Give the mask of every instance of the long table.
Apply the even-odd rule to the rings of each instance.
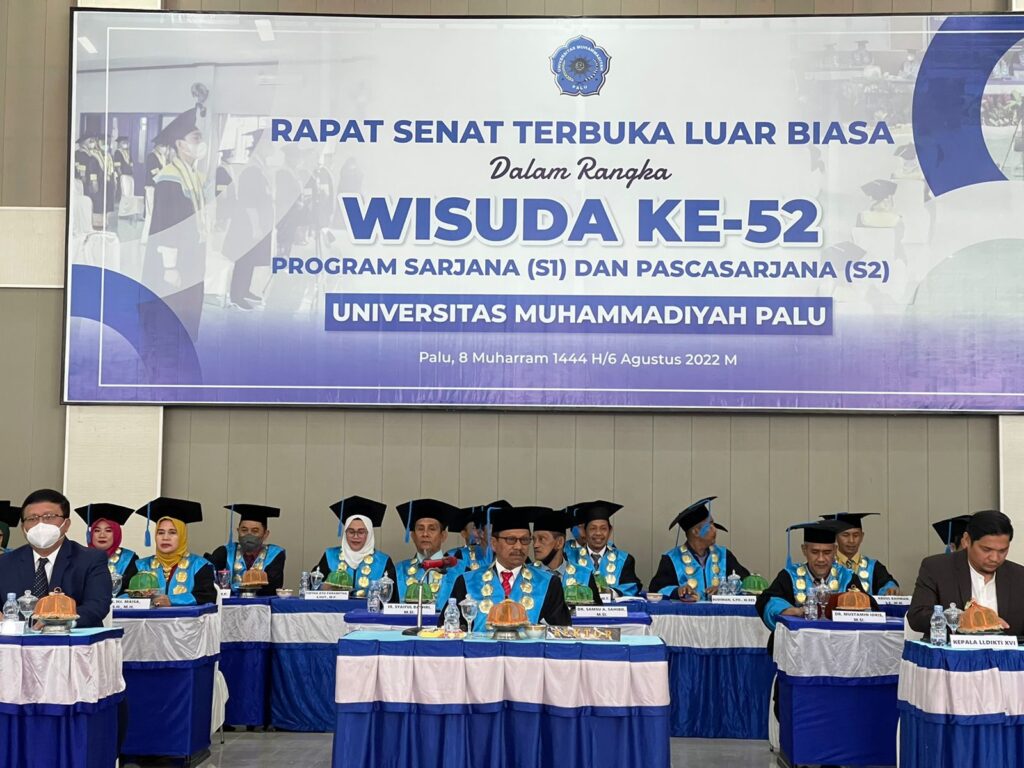
[[[118,629],[75,629],[68,635],[44,635],[0,636],[0,752],[3,765],[24,768],[109,768],[116,763],[118,752],[118,704],[124,698],[125,682],[122,676],[122,631]]]
[[[774,657],[778,668],[780,741],[783,757],[791,764],[838,764],[850,766],[887,766],[896,764],[897,682],[904,637],[902,620],[890,619],[878,624],[806,620],[802,618],[781,616],[775,632]]]
[[[412,768],[457,768],[531,766],[542,768],[619,768],[630,765],[669,768],[669,699],[667,649],[658,638],[626,635],[619,643],[544,641],[501,642],[490,640],[435,641],[406,637],[397,632],[354,631],[337,643],[333,765],[337,768],[390,766]]]
[[[957,650],[935,647],[920,641],[910,641],[904,646],[899,675],[898,704],[900,719],[900,765],[906,768],[960,768],[964,766],[1024,766],[1024,651],[1018,649],[996,650]]]

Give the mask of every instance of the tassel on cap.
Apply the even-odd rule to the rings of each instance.
[[[147,520],[144,541],[145,546],[148,548],[152,547],[152,538],[150,529],[151,521],[151,503],[147,503],[146,510],[146,516]]]
[[[410,541],[410,526],[412,519],[413,506],[413,502],[410,500],[406,521],[404,537],[404,542],[407,543]],[[340,514],[339,517],[340,520]]]
[[[91,546],[92,533],[91,530],[91,510],[92,504],[90,503],[87,507],[87,515],[86,522],[87,526],[86,537],[87,546]]]
[[[948,554],[953,551],[952,542],[952,537],[953,521],[954,520],[950,519],[948,525],[948,530],[946,539],[946,543],[945,552]]]
[[[344,532],[343,514],[345,501],[343,498],[340,503],[340,508],[338,518],[338,522],[337,535],[340,540]]]
[[[235,506],[233,502],[230,506],[228,517],[228,547],[230,548],[233,543],[233,518],[235,511]]]

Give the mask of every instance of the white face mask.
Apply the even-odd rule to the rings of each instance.
[[[206,142],[200,142],[194,145],[194,152],[196,160],[202,160],[207,156],[208,152],[208,146]]]
[[[26,538],[32,547],[38,549],[47,549],[55,545],[60,539],[62,535],[60,526],[40,522],[26,532]]]

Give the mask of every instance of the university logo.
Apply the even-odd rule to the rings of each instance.
[[[550,67],[555,76],[556,82],[562,94],[587,96],[598,94],[604,84],[610,63],[610,57],[604,49],[596,45],[595,41],[583,36],[578,36],[568,41],[554,52],[550,58]]]

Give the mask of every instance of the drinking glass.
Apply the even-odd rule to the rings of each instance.
[[[123,581],[123,578],[121,574],[115,571],[111,573],[111,579],[112,597],[115,598],[120,594]]]
[[[472,637],[475,618],[477,617],[479,610],[478,603],[472,598],[467,596],[459,605],[462,614],[467,623],[467,631]]]

